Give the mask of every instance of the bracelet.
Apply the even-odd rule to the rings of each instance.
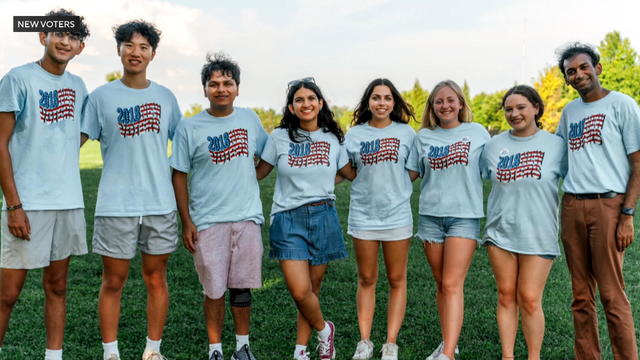
[[[22,203],[18,203],[17,205],[11,206],[7,206],[6,209],[7,211],[11,211],[23,208]]]

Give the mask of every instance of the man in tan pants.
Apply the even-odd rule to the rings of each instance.
[[[598,54],[591,46],[575,43],[564,50],[559,56],[559,65],[567,83],[577,90],[581,97],[566,105],[557,132],[566,142],[568,150],[568,171],[563,187],[565,193],[562,203],[562,239],[572,282],[573,298],[572,307],[575,331],[575,342],[574,347],[576,359],[600,360],[601,356],[595,301],[595,291],[597,287],[605,311],[614,359],[637,360],[638,356],[634,323],[630,304],[624,289],[623,266],[624,251],[632,243],[634,234],[633,217],[640,188],[640,111],[634,99],[621,93],[604,89],[601,85],[598,77],[602,70]]]

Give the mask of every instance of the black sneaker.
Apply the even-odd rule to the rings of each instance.
[[[231,360],[257,360],[253,354],[251,352],[248,345],[246,344],[241,347],[241,349],[237,351],[232,355]]]

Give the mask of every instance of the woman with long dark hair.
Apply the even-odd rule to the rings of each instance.
[[[294,352],[294,359],[308,360],[307,345],[313,328],[318,332],[318,347],[320,359],[335,359],[334,339],[335,333],[334,324],[324,318],[319,301],[321,283],[329,261],[347,257],[342,232],[334,203],[335,199],[334,189],[337,172],[346,179],[353,179],[353,173],[343,144],[344,136],[320,90],[311,77],[290,82],[282,121],[269,137],[256,171],[258,179],[264,178],[277,165],[278,170],[271,213],[270,242],[270,257],[279,260],[289,291],[298,309],[296,348]]]
[[[410,203],[413,185],[405,167],[416,132],[407,124],[414,115],[411,106],[404,101],[395,86],[387,79],[376,79],[368,85],[354,113],[353,126],[346,136],[345,143],[350,160],[357,170],[357,176],[352,184],[348,223],[348,232],[352,237],[358,268],[358,285],[356,297],[360,338],[352,360],[372,359],[375,346],[370,339],[376,300],[376,286],[378,275],[378,255],[380,246],[383,253],[389,287],[389,303],[387,309],[387,330],[385,343],[382,347],[382,360],[398,360],[397,337],[405,315],[407,282],[406,278],[408,252],[413,229],[412,213]]]
[[[544,112],[544,104],[536,90],[526,85],[518,85],[508,90],[502,100],[505,117],[511,129],[491,139],[485,146],[481,161],[484,176],[492,181],[492,189],[488,199],[486,224],[484,237],[498,289],[497,319],[502,349],[502,359],[513,359],[515,339],[517,334],[519,313],[522,319],[522,327],[528,350],[528,359],[539,359],[544,335],[545,321],[542,306],[543,291],[555,257],[561,254],[557,240],[558,230],[559,182],[566,172],[566,148],[562,139],[539,128],[539,120]]]

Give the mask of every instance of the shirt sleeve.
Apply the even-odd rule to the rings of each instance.
[[[566,109],[562,112],[560,121],[559,122],[556,130],[556,134],[566,141],[567,137],[566,130],[564,125],[566,121]]]
[[[20,113],[24,109],[26,100],[26,90],[19,78],[12,70],[4,76],[0,81],[0,112],[14,112],[17,122]]]
[[[422,162],[420,158],[420,143],[417,135],[414,139],[405,167],[408,170],[419,172],[421,178],[424,174],[424,169],[422,165]]]
[[[168,135],[169,139],[173,140],[175,135],[176,130],[182,118],[182,115],[176,97],[175,99],[175,95],[171,94],[172,96],[172,114],[169,127]]]
[[[95,92],[88,96],[82,113],[81,122],[81,132],[87,135],[90,139],[95,140],[101,138],[101,125],[100,112],[99,105],[97,99]]]
[[[184,173],[189,173],[191,169],[192,165],[189,146],[187,130],[184,125],[186,121],[182,121],[176,130],[172,143],[172,153],[169,161],[172,168]]]
[[[278,158],[276,141],[277,130],[274,131],[268,138],[260,155],[260,158],[271,165],[277,166],[277,156]]]
[[[630,154],[639,150],[640,150],[640,109],[633,99],[629,98],[624,99],[628,101],[623,102],[619,111],[619,117],[621,120],[621,130],[623,143],[627,154]]]
[[[347,153],[346,146],[344,143],[339,145],[337,161],[338,166],[337,169],[339,170],[346,166],[349,161],[349,157]]]
[[[262,124],[261,120],[255,112],[254,111],[254,115],[256,120],[256,127],[257,131],[256,140],[256,150],[255,154],[260,157],[264,150],[266,142],[269,137]]]

